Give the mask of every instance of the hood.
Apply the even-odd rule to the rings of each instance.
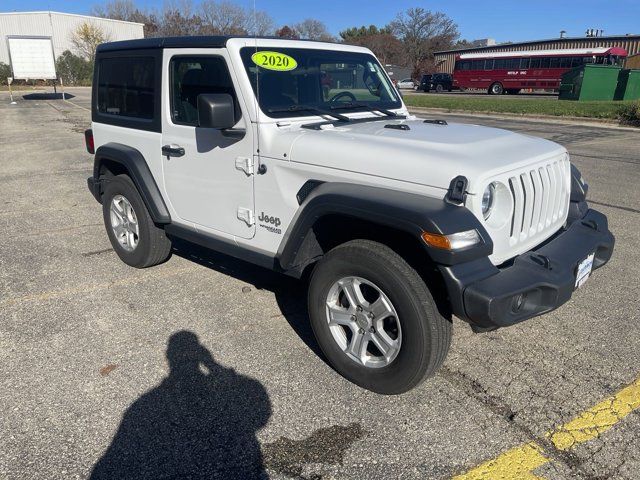
[[[321,130],[299,129],[293,137],[287,136],[290,143],[289,157],[290,161],[361,173],[438,188],[447,189],[452,179],[463,174],[469,180],[468,193],[477,193],[479,179],[488,179],[493,175],[519,169],[525,166],[565,152],[564,147],[549,141],[500,129],[464,124],[437,125],[418,119],[402,120],[382,120],[362,123],[330,125],[323,126]]]

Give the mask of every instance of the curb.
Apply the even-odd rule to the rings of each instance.
[[[569,116],[565,117],[542,115],[534,115],[484,112],[475,112],[460,110],[453,110],[436,108],[414,107],[408,106],[409,113],[418,114],[431,114],[436,113],[450,116],[469,117],[486,118],[504,120],[513,120],[557,124],[584,126],[636,132],[640,132],[640,129],[636,127],[620,125],[616,120],[597,119],[582,117],[575,117]]]

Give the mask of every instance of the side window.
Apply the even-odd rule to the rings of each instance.
[[[560,57],[551,57],[550,60],[550,68],[559,68],[560,66]]]
[[[528,58],[523,58],[521,59],[520,60],[520,69],[528,69],[529,67],[530,59]]]
[[[222,57],[212,56],[174,56],[170,62],[170,85],[171,119],[176,124],[198,126],[197,98],[200,94],[215,93],[227,93],[234,99],[236,122],[240,119],[241,113],[233,85],[226,62]]]
[[[493,70],[494,66],[494,59],[486,59],[484,63],[484,70]]]
[[[540,68],[541,63],[541,59],[540,57],[534,58],[536,57],[532,58],[531,57],[530,68]]]
[[[155,61],[153,57],[116,57],[99,59],[98,68],[97,109],[99,113],[139,119],[150,120],[154,118],[155,78]]]
[[[541,68],[549,68],[550,66],[550,58],[548,57],[544,57],[542,58],[541,59]]]
[[[516,59],[518,58],[514,59],[507,59],[506,64],[506,68],[510,70],[517,70],[519,67],[520,59]]]
[[[494,69],[498,70],[507,68],[506,67],[507,61],[506,59],[495,59],[494,65]]]
[[[484,60],[474,60],[472,63],[471,70],[483,70],[484,68]]]

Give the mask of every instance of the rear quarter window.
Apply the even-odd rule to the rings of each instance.
[[[107,58],[99,60],[98,69],[98,90],[97,109],[98,113],[151,120],[154,116],[155,78],[154,57],[135,57],[133,58]]]
[[[161,49],[142,49],[140,50],[131,50],[99,52],[96,59],[92,95],[92,118],[93,122],[155,132],[161,132],[161,101],[162,57],[163,53]]]

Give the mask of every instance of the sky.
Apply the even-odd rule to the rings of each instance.
[[[583,36],[587,28],[603,29],[605,35],[612,35],[632,33],[640,34],[640,0],[551,0],[493,2],[460,0],[454,1],[443,0],[430,2],[417,0],[235,0],[241,5],[252,8],[255,1],[256,9],[267,11],[279,25],[295,23],[309,17],[319,19],[326,24],[330,32],[336,35],[342,30],[351,26],[370,25],[385,26],[400,12],[412,7],[443,11],[458,24],[462,38],[469,40],[485,38],[492,38],[500,42],[510,41],[514,42],[558,37],[561,30],[566,30],[568,36]],[[49,10],[85,14],[94,5],[102,2],[89,0],[78,1],[66,0],[0,0],[0,12]],[[162,8],[163,0],[136,0],[139,5],[154,8]]]

